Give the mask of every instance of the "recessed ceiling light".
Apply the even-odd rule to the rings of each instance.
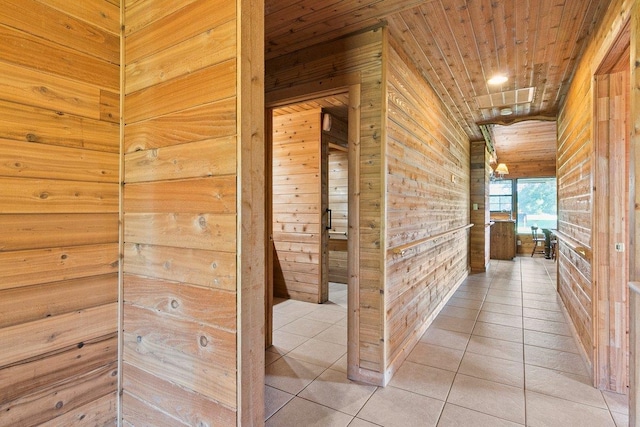
[[[491,85],[497,85],[505,83],[508,79],[509,78],[504,75],[495,75],[486,82]]]
[[[509,107],[505,107],[500,110],[500,114],[504,116],[505,116],[513,114],[513,110]]]

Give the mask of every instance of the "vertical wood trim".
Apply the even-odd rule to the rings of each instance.
[[[238,158],[237,167],[238,256],[237,285],[238,310],[237,321],[237,396],[237,426],[258,426],[264,424],[264,332],[265,242],[264,213],[265,202],[264,105],[264,0],[236,0],[238,52],[237,83],[239,87],[237,105]]]
[[[123,268],[124,238],[124,173],[125,169],[124,156],[124,106],[125,94],[123,89],[125,85],[125,39],[124,35],[125,15],[125,8],[123,2],[120,3],[120,26],[119,30],[120,40],[120,61],[119,116],[118,120],[119,124],[119,192],[118,233],[119,238],[118,245],[119,264],[118,271],[118,311],[117,370],[118,374],[117,383],[116,414],[116,421],[118,426],[122,425],[123,415],[122,399],[123,383],[123,365],[124,343],[123,339],[124,321],[124,281]]]
[[[361,85],[349,85],[348,136],[348,192],[349,196],[348,207],[348,244],[347,267],[348,289],[348,316],[347,320],[348,332],[348,349],[347,354],[348,370],[348,378],[353,379],[359,378],[360,353],[359,338],[360,323],[359,318],[360,312],[359,308],[360,304],[359,289],[360,267],[359,263],[360,257],[359,249],[360,229],[359,219],[360,201],[360,142],[361,116],[360,112],[361,104]]]
[[[328,158],[329,152],[328,141],[322,137],[322,112],[320,112],[319,123],[319,134],[318,169],[320,172],[320,188],[319,195],[320,217],[320,245],[319,249],[320,261],[320,277],[318,301],[322,303],[326,302],[329,296],[328,283],[328,265],[329,261],[328,244],[328,230],[327,228],[329,219],[327,210],[329,206],[328,201]]]
[[[636,148],[640,142],[640,4],[636,0],[631,13],[630,51],[631,81],[631,101],[630,99],[631,119],[630,127],[631,133],[630,149],[631,169],[630,194],[635,196],[631,199],[630,220],[631,227],[630,234],[633,238],[631,242],[634,256],[630,257],[630,268],[631,276],[630,280],[636,282],[640,281],[640,262],[636,262],[640,257],[640,245],[636,243],[640,240],[640,206],[640,186],[636,185],[640,177],[640,150]]]
[[[640,187],[636,184],[640,178],[640,150],[636,148],[640,142],[640,3],[635,0],[631,13],[630,52],[631,83],[630,104],[631,114],[630,133],[630,172],[630,226],[630,246],[629,251],[634,255],[630,257],[630,280],[634,282],[640,281],[640,262],[635,261],[640,258],[640,246],[637,242],[640,238],[640,216],[637,212],[640,208]],[[640,303],[633,300],[630,315],[631,331],[630,356],[630,376],[629,415],[629,425],[634,426],[638,424],[640,413],[640,400],[638,396],[638,390],[640,386],[640,346],[635,337],[640,329]]]
[[[593,350],[590,356],[593,380],[598,387],[602,387],[608,373],[602,369],[607,366],[606,358],[607,336],[609,319],[607,313],[602,311],[606,308],[608,297],[607,280],[609,275],[608,254],[609,206],[607,202],[609,193],[608,171],[609,119],[609,80],[608,75],[594,76],[593,83],[593,92],[595,93],[593,118],[594,152],[592,159],[592,180],[593,198],[592,221],[593,228],[592,235],[592,246],[594,253],[592,264],[593,301],[592,306],[592,321]]]
[[[273,230],[273,202],[272,204],[273,189],[273,108],[267,108],[265,114],[265,187],[265,260],[266,258],[265,272],[266,276],[265,281],[265,348],[271,347],[273,340],[273,298],[274,288],[273,277],[274,271],[273,264],[274,260]]]
[[[390,379],[390,375],[387,368],[389,357],[387,350],[390,342],[389,331],[389,321],[387,314],[388,291],[387,286],[387,254],[388,250],[387,243],[387,231],[388,227],[387,220],[389,216],[388,208],[388,181],[387,130],[389,126],[388,114],[389,108],[389,64],[390,60],[389,49],[390,30],[386,27],[382,27],[382,49],[381,82],[382,103],[380,111],[381,134],[380,139],[380,178],[381,182],[380,195],[380,246],[381,250],[380,263],[380,289],[382,296],[380,303],[381,307],[380,314],[381,328],[380,335],[384,339],[379,347],[381,354],[382,385],[385,386]]]

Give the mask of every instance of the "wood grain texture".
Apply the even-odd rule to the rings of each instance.
[[[70,346],[79,344],[85,341],[108,335],[115,331],[116,325],[117,303],[112,303],[59,315],[50,318],[37,320],[0,329],[0,336],[7,347],[0,355],[0,366],[6,366],[25,359]]]
[[[172,46],[154,55],[145,57],[135,62],[127,64],[125,80],[126,87],[124,92],[128,94],[195,71],[234,58],[236,54],[236,41],[235,37],[236,21],[232,20],[214,28],[210,29],[194,37]],[[175,58],[182,58],[176,62]]]
[[[594,282],[594,319],[596,339],[599,344],[595,354],[596,376],[595,381],[598,387],[622,393],[626,392],[628,375],[627,362],[628,337],[627,311],[629,272],[628,252],[615,252],[615,243],[629,244],[628,206],[629,182],[629,131],[628,127],[629,113],[629,68],[622,71],[598,76],[595,85],[596,97],[595,150],[594,154],[595,176],[594,207],[594,246],[593,260]],[[626,65],[629,61],[628,55],[624,55],[618,60]]]
[[[21,0],[6,5],[0,12],[0,89],[0,202],[3,208],[0,217],[0,269],[0,334],[3,344],[12,347],[0,355],[1,425],[108,425],[116,422],[118,272],[120,129],[120,4],[102,0],[70,2],[58,0]]]
[[[509,170],[508,179],[544,177],[555,177],[556,169],[557,125],[555,121],[547,121],[531,120],[504,126],[495,125],[490,127],[489,131],[494,142],[495,154],[498,163],[505,163]]]
[[[105,31],[101,26],[96,26],[74,17],[73,13],[74,5],[69,13],[68,5],[62,10],[55,9],[35,0],[22,0],[12,3],[3,9],[0,15],[0,20],[6,25],[71,48],[106,60],[115,64],[119,64],[120,54],[118,35]],[[112,18],[119,20],[119,15]]]
[[[119,179],[118,162],[118,156],[114,153],[101,152],[76,148],[51,146],[7,140],[0,138],[0,143],[3,149],[0,153],[0,176],[15,178],[27,178],[101,182],[117,184]]]
[[[10,214],[53,213],[57,214],[64,213],[113,213],[118,211],[118,197],[119,185],[110,183],[21,178],[0,178],[0,203],[3,207],[3,212]]]
[[[125,225],[124,238],[125,242],[129,242],[186,248],[212,250],[233,253],[236,247],[236,235],[235,231],[236,221],[235,215],[225,214],[216,215],[212,214],[166,214],[162,213],[150,214],[126,214],[124,218]]]
[[[76,245],[88,245],[104,243],[117,243],[118,215],[114,213],[80,214],[46,214],[6,214],[0,215],[0,227],[3,231],[3,237],[0,243],[0,251],[22,250],[29,249],[42,249],[54,247],[66,247]]]
[[[217,27],[224,23],[234,19],[236,12],[234,2],[213,2],[205,0],[198,0],[185,4],[183,8],[177,9],[173,6],[175,12],[167,14],[127,35],[127,60],[130,64],[141,58],[152,54],[161,55],[161,51],[171,46],[186,40],[192,40],[199,34]],[[138,10],[144,14],[148,9],[148,5],[142,5]],[[194,57],[192,62],[198,61],[200,57]],[[136,26],[138,22],[134,20],[131,25]],[[128,22],[129,18],[126,13],[124,19]],[[148,19],[148,17],[140,16],[139,19]],[[163,14],[167,11],[160,9]],[[201,55],[207,55],[203,51]]]
[[[144,27],[175,12],[179,9],[197,1],[195,0],[187,0],[177,3],[172,0],[158,0],[150,4],[144,0],[125,0],[123,4],[125,8],[125,17],[126,25],[124,30],[126,35],[137,32]]]
[[[601,97],[594,82],[594,76],[627,21],[632,1],[613,1],[607,9],[602,21],[593,35],[579,63],[566,99],[558,115],[558,140],[557,163],[558,189],[558,230],[572,241],[572,245],[560,245],[559,262],[558,290],[576,329],[581,343],[593,370],[594,378],[600,378],[602,372],[608,372],[598,384],[616,389],[622,384],[618,380],[625,377],[616,366],[616,361],[599,360],[598,353],[610,344],[600,341],[599,335],[602,328],[610,329],[599,322],[599,286],[608,286],[597,282],[599,274],[607,274],[605,269],[598,273],[599,268],[605,268],[607,262],[601,257],[602,245],[595,246],[603,221],[608,221],[601,211],[602,207],[597,200],[597,195],[602,189],[602,180],[609,179],[601,174],[602,154],[595,142],[600,135],[598,123],[603,117],[595,117],[593,112],[600,111],[594,103],[601,104]],[[581,247],[592,256],[586,258],[574,251],[572,247]],[[627,334],[620,329],[613,334]],[[622,313],[619,308],[611,307],[615,312]],[[609,379],[604,379],[609,375],[613,376]],[[617,383],[614,387],[611,381]]]
[[[329,257],[328,266],[329,282],[347,283],[347,253],[348,221],[348,204],[349,200],[348,183],[348,151],[344,151],[330,148],[328,162],[328,206],[331,211],[332,227],[329,231],[328,255]],[[347,145],[348,136],[347,129],[347,123],[335,118],[332,121],[331,133],[323,132],[323,138],[327,138],[327,143],[336,144],[342,147]],[[341,241],[343,245],[336,244],[335,240],[338,236],[346,239]]]
[[[129,153],[125,158],[125,182],[129,183],[149,181],[230,175],[236,173],[236,140],[233,136],[219,139],[207,140],[148,150]]]
[[[124,137],[124,149],[126,153],[175,145],[190,142],[231,136],[235,134],[236,112],[236,98],[232,97],[223,100],[197,106],[174,113],[127,125],[127,130]]]
[[[117,243],[81,246],[61,247],[54,248],[0,252],[0,289],[8,289],[25,286],[104,274],[117,272],[119,260]],[[43,279],[43,272],[47,273]]]
[[[94,401],[69,411],[47,422],[40,424],[41,426],[50,427],[55,427],[61,425],[117,425],[117,405],[118,397],[117,393],[111,393]]]
[[[253,126],[242,132],[239,117],[245,105],[253,105],[253,97],[240,98],[244,85],[260,85],[252,78],[245,82],[240,55],[243,51],[253,59],[256,52],[239,50],[241,18],[236,2],[201,0],[180,2],[127,0],[125,4],[124,41],[126,59],[123,151],[124,157],[124,320],[123,425],[224,425],[236,423],[241,377],[246,375],[239,371],[240,342],[236,332],[241,317],[240,296],[250,299],[256,294],[239,292],[240,285],[253,289],[255,278],[246,283],[237,275],[241,272],[240,255],[252,253],[249,247],[240,252],[240,205],[250,211],[253,203],[245,204],[239,194],[252,168],[240,175],[241,161],[252,157],[241,149],[261,128]],[[245,341],[252,342],[257,337],[247,329]],[[246,124],[254,121],[247,115]]]
[[[360,296],[357,309],[357,329],[350,338],[358,350],[350,352],[355,356],[349,372],[350,378],[382,384],[383,360],[383,336],[381,294],[382,282],[380,272],[382,256],[380,223],[382,190],[380,186],[380,177],[382,172],[380,139],[382,130],[382,108],[384,95],[382,89],[382,31],[368,31],[363,33],[268,60],[265,65],[265,76],[266,98],[272,101],[303,97],[308,101],[309,93],[330,91],[332,95],[343,92],[351,85],[357,86],[357,96],[349,94],[349,100],[354,99],[354,112],[357,108],[359,119],[349,120],[349,124],[357,127],[353,133],[359,157],[352,160],[359,168],[349,168],[358,172],[357,185],[360,189],[356,196],[362,199],[356,224],[358,229],[349,233],[358,239],[358,245],[362,249],[358,256],[359,264],[351,274],[359,279],[352,290]],[[304,258],[304,255],[293,252],[286,255],[285,261]],[[300,205],[295,214],[304,214],[315,205]]]
[[[11,288],[0,292],[0,328],[28,322],[78,310],[87,307],[93,307],[110,303],[116,302],[118,298],[116,283],[118,279],[115,273],[98,276],[93,276],[55,282],[26,287]]]
[[[441,305],[444,299],[468,273],[469,234],[463,227],[469,223],[470,211],[468,192],[470,187],[470,144],[461,127],[457,125],[435,93],[423,79],[409,55],[402,50],[398,34],[390,30],[387,63],[387,80],[388,116],[385,146],[385,167],[386,205],[384,221],[386,254],[384,270],[385,344],[386,371],[388,376],[398,368],[427,326],[427,321]],[[396,255],[396,248],[415,244],[415,249],[402,251]],[[441,234],[440,238],[424,241],[428,237]]]
[[[236,412],[218,403],[214,403],[200,395],[126,363],[122,366],[125,372],[123,388],[125,389],[125,411],[124,418],[134,424],[136,419],[141,416],[149,416],[155,412],[162,411],[175,418],[175,422],[182,422],[186,425],[198,425],[198,423],[207,423],[211,425],[235,425]],[[128,395],[137,396],[144,402],[149,402],[155,406],[147,409],[143,414],[134,415],[126,401]]]
[[[634,249],[630,250],[629,259],[630,282],[629,287],[629,325],[630,329],[629,366],[629,424],[633,425],[638,423],[640,419],[640,401],[639,397],[640,385],[640,358],[636,355],[640,354],[640,332],[638,328],[640,312],[640,300],[638,296],[640,280],[640,253],[640,248],[637,244]],[[640,113],[640,65],[638,61],[640,54],[640,5],[635,1],[631,7],[630,30],[630,62],[636,64],[631,66],[630,118],[630,175],[636,183],[640,178],[640,151],[635,148],[639,145]],[[639,237],[640,223],[639,206],[640,198],[640,186],[633,184],[630,188],[630,196],[635,203],[635,207],[630,207],[630,238],[636,241]]]
[[[43,390],[26,398],[16,399],[6,405],[0,405],[3,415],[0,424],[4,427],[19,425],[39,425],[50,420],[54,426],[58,417],[62,416],[61,420],[67,419],[65,414],[87,405],[93,406],[92,402],[100,402],[104,396],[112,395],[117,386],[117,365],[115,362],[78,376],[73,381],[61,384],[54,390]],[[110,421],[114,419],[113,414],[103,414],[97,419],[104,418]],[[99,411],[96,415],[100,415]]]
[[[470,243],[470,266],[472,271],[477,272],[482,272],[486,271],[490,258],[490,213],[488,208],[489,204],[489,167],[490,158],[485,141],[471,141],[470,146],[470,202],[471,206],[470,219],[471,223],[474,224],[469,233]]]
[[[261,263],[266,257],[267,238],[265,180],[267,173],[265,165],[266,151],[265,95],[264,84],[265,67],[264,54],[264,0],[237,0],[239,37],[238,41],[240,54],[238,58],[239,67],[238,78],[239,85],[238,126],[239,134],[238,193],[239,201],[238,224],[238,249],[239,267],[237,308],[239,312],[237,351],[236,355],[238,392],[236,425],[261,425],[265,417],[265,395],[263,386],[265,379],[265,355],[263,351],[265,339],[265,288],[267,267]]]
[[[272,129],[272,163],[273,189],[272,193],[274,262],[274,296],[297,299],[318,303],[323,302],[322,291],[323,282],[322,269],[322,235],[325,234],[322,208],[322,159],[321,110],[316,108],[287,114],[274,111]],[[301,206],[307,206],[304,223],[290,222]],[[300,262],[306,267],[295,265]]]
[[[232,407],[236,404],[236,334],[194,322],[161,314],[145,309],[126,304],[125,309],[124,354],[122,360],[135,366],[144,366],[146,371],[199,393],[208,398]]]
[[[513,260],[516,254],[516,226],[515,221],[507,220],[502,221],[497,221],[491,226],[490,237],[490,244],[491,246],[490,255],[492,259],[505,260]]]
[[[227,98],[236,95],[236,65],[235,60],[227,60],[227,61],[208,67],[190,74],[184,75],[132,93],[125,97],[125,107],[128,119],[132,123],[183,110],[194,106]],[[216,91],[209,90],[214,82],[216,86]]]
[[[119,153],[119,126],[113,123],[66,114],[60,111],[54,111],[34,106],[0,100],[0,134],[2,138],[29,143],[39,143],[60,146],[75,147],[114,153]]]
[[[0,370],[0,377],[2,384],[0,395],[0,404],[5,404],[19,397],[50,386],[50,384],[55,384],[73,382],[74,378],[109,364],[117,357],[117,338],[114,334],[107,337],[102,337],[73,345],[56,352],[46,358],[33,359],[9,366]]]
[[[8,63],[0,63],[0,73],[5,77],[0,83],[3,93],[4,100],[18,103],[22,103],[26,97],[30,100],[30,105],[92,119],[100,119],[100,89],[86,84],[19,66]]]
[[[124,213],[167,213],[176,212],[193,213],[197,214],[202,212],[223,214],[236,212],[236,183],[235,176],[226,176],[224,177],[216,177],[174,181],[154,181],[146,183],[134,183],[125,185]]]
[[[24,67],[54,74],[60,77],[67,77],[71,75],[79,81],[115,91],[119,91],[119,68],[117,64],[105,60],[43,39],[37,36],[4,26],[0,24],[0,36],[4,42],[0,48],[0,56],[13,63]]]
[[[237,318],[234,303],[237,296],[234,292],[188,285],[189,284],[126,274],[124,279],[126,284],[124,299],[126,303],[154,310],[160,313],[165,313],[210,325],[230,331],[235,331]],[[160,288],[163,292],[161,295],[158,291]]]
[[[236,261],[234,253],[229,253],[195,249],[146,245],[134,243],[125,243],[124,250],[124,271],[128,273],[193,284],[207,287],[234,291],[236,287]]]
[[[102,0],[89,0],[71,4],[64,0],[36,0],[42,3],[95,26],[110,32],[119,37],[120,33],[120,4]]]

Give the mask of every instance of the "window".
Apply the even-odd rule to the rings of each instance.
[[[511,213],[512,211],[513,200],[512,193],[512,180],[499,180],[490,182],[490,212],[498,212]]]
[[[553,229],[557,228],[557,203],[556,178],[537,178],[533,179],[517,179],[517,225],[519,233],[531,233],[531,226],[536,226],[542,229]]]

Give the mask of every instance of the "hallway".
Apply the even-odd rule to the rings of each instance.
[[[441,312],[385,388],[357,384],[346,380],[346,285],[331,284],[329,304],[318,305],[289,300],[276,301],[274,308],[274,345],[266,351],[265,417],[267,426],[504,426],[626,426],[628,422],[626,396],[599,391],[591,387],[587,369],[578,351],[555,291],[556,263],[540,258],[518,257],[513,261],[492,261],[490,272],[469,276]]]

